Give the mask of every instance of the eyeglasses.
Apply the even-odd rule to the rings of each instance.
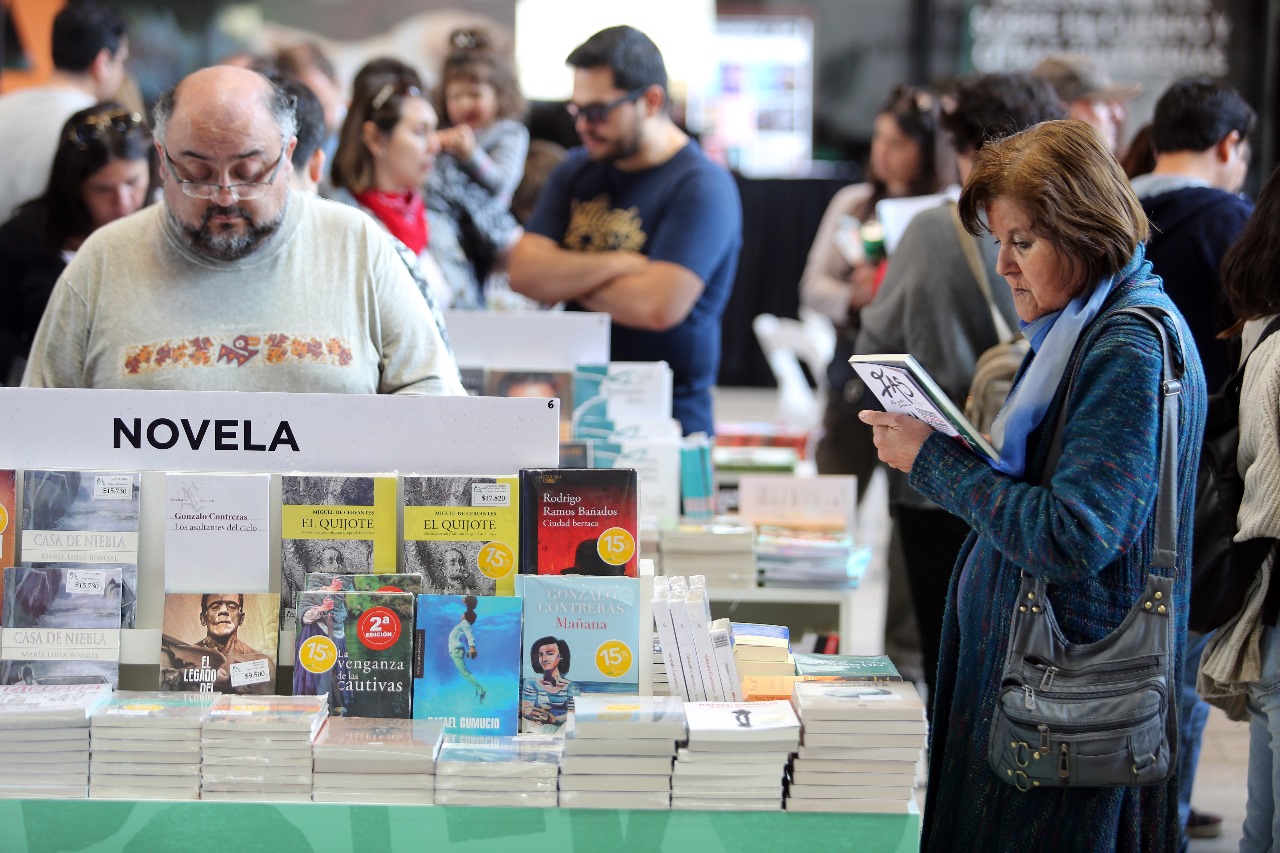
[[[241,608],[237,602],[219,601],[210,601],[206,607],[206,612],[213,613],[225,608],[230,614],[238,614]]]
[[[110,131],[122,136],[142,123],[142,117],[138,114],[125,111],[118,111],[109,113],[97,113],[89,115],[68,129],[65,139],[81,150],[86,150],[91,142],[101,139],[104,134]]]
[[[418,86],[401,81],[394,83],[390,82],[381,87],[370,103],[371,111],[376,111],[382,108],[393,95],[398,93],[406,97],[413,97],[420,98],[424,96]]]
[[[165,148],[163,149],[166,166],[171,176],[185,195],[202,200],[211,200],[217,197],[221,191],[226,190],[233,201],[252,200],[262,197],[274,182],[283,162],[284,147],[281,152],[270,174],[265,180],[224,185],[215,183],[200,182],[183,178],[178,175],[175,164]]]
[[[604,121],[613,110],[625,103],[632,102],[638,99],[647,90],[648,86],[641,86],[629,91],[612,102],[601,104],[578,105],[571,102],[566,105],[566,110],[575,121],[580,117],[591,124],[598,124]]]

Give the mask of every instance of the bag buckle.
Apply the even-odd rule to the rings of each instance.
[[[1172,379],[1161,381],[1161,390],[1164,396],[1170,396],[1180,394],[1184,388],[1180,380]]]

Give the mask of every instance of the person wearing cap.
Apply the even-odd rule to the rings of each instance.
[[[1097,129],[1112,152],[1119,155],[1121,148],[1121,134],[1127,114],[1126,104],[1142,93],[1141,83],[1116,83],[1086,55],[1064,54],[1046,57],[1035,66],[1031,74],[1046,80],[1054,87],[1070,118],[1084,121]]]

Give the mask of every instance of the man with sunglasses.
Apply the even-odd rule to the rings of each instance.
[[[125,76],[125,63],[129,53],[125,20],[109,6],[90,0],[68,4],[54,19],[51,42],[54,72],[43,86],[17,90],[0,98],[0,169],[0,223],[7,221],[21,204],[40,195],[45,189],[63,125],[72,115],[96,103],[115,100]]]
[[[568,107],[582,142],[552,174],[509,264],[512,289],[544,303],[566,302],[572,308],[611,314],[613,361],[668,361],[674,373],[673,409],[685,433],[714,431],[710,390],[716,379],[720,355],[720,320],[732,286],[741,240],[741,207],[734,182],[725,170],[713,164],[671,118],[665,66],[659,50],[647,36],[630,26],[603,29],[571,53],[567,61],[574,69],[573,97]]]
[[[32,347],[24,384],[31,386],[464,395],[456,369],[420,291],[376,223],[356,209],[290,190],[296,121],[294,100],[260,73],[245,69],[221,66],[195,71],[157,102],[153,133],[164,186],[163,202],[100,229],[87,239],[57,283]]]

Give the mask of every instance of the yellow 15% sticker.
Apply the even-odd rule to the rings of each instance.
[[[597,651],[595,657],[597,667],[600,672],[607,677],[616,678],[624,676],[632,666],[632,653],[630,649],[624,642],[617,640],[609,640],[600,646]]]
[[[510,572],[514,565],[515,559],[512,549],[503,542],[490,542],[482,547],[478,553],[477,558],[478,567],[485,576],[494,579],[502,578]]]
[[[635,552],[635,541],[631,533],[622,527],[614,527],[606,530],[599,537],[597,547],[598,554],[604,562],[610,565],[624,565],[632,558]]]
[[[321,636],[314,636],[304,641],[298,648],[297,660],[307,671],[319,674],[329,671],[336,663],[337,652],[335,643],[327,637]]]

